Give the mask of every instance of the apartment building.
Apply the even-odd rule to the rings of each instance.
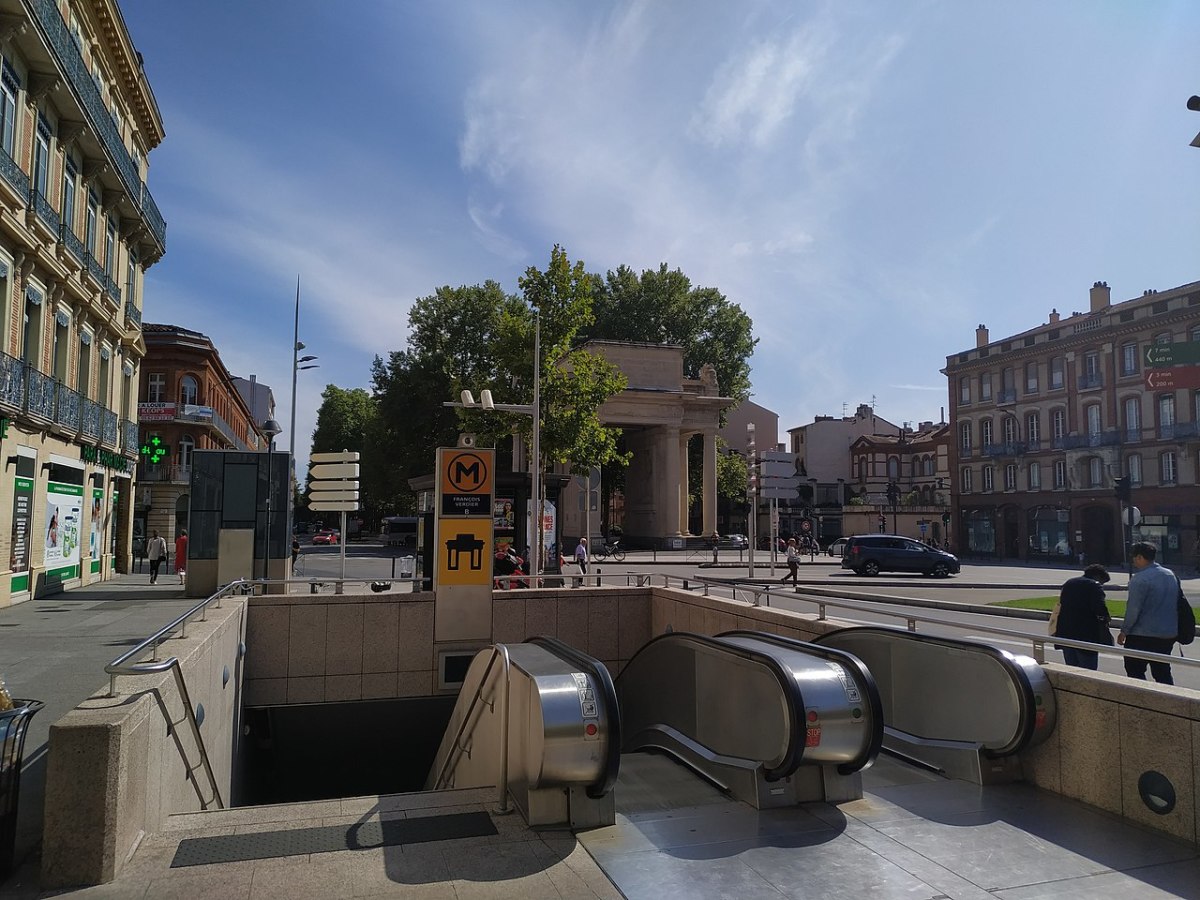
[[[159,110],[117,6],[112,0],[0,0],[0,305],[0,548],[0,606],[108,577],[129,567],[133,515],[132,477],[137,450],[137,375],[145,350],[141,333],[142,273],[165,253],[165,224],[145,183],[148,155],[165,136]]]
[[[137,469],[138,484],[133,529],[135,548],[142,549],[144,536],[156,530],[170,541],[187,527],[190,504],[192,457],[197,449],[260,451],[268,445],[259,428],[264,420],[274,417],[274,395],[268,385],[233,377],[225,367],[211,339],[201,333],[175,325],[147,323],[142,328],[147,353],[143,362],[138,411],[141,456]],[[259,420],[247,397],[260,397],[265,415]]]
[[[852,443],[848,453],[852,470],[850,491],[854,526],[848,533],[877,530],[875,519],[885,513],[885,530],[925,540],[936,540],[940,546],[947,541],[951,495],[951,476],[952,432],[949,423],[921,422],[915,430],[905,425],[898,435],[864,435]],[[890,485],[895,485],[895,509],[889,496]]]
[[[954,448],[956,548],[965,555],[1010,559],[1083,558],[1090,562],[1121,564],[1127,539],[1154,541],[1167,564],[1193,560],[1200,521],[1200,389],[1162,389],[1162,379],[1146,366],[1147,347],[1200,340],[1200,281],[1114,303],[1107,283],[1097,281],[1090,290],[1087,309],[1064,317],[1053,309],[1045,324],[994,342],[983,324],[977,330],[976,347],[946,358]],[[1132,481],[1132,504],[1141,512],[1140,522],[1125,536],[1113,479],[1126,474]]]

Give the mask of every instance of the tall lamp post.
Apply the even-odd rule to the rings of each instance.
[[[283,429],[274,418],[268,418],[262,425],[260,430],[268,439],[267,481],[265,514],[264,541],[264,548],[262,574],[264,582],[269,578],[269,546],[272,512],[273,448],[276,437]]]
[[[534,370],[533,401],[529,404],[499,404],[494,402],[490,389],[481,389],[479,402],[476,402],[470,390],[463,390],[460,395],[461,403],[443,402],[444,407],[477,408],[528,415],[532,417],[532,434],[531,495],[530,508],[533,512],[531,519],[534,534],[530,552],[530,575],[536,578],[541,572],[541,532],[542,508],[540,494],[541,487],[540,424],[540,316],[535,314]]]

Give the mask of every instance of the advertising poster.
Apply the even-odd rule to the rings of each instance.
[[[33,478],[15,477],[14,484],[13,513],[11,543],[10,567],[14,575],[13,591],[29,589],[26,575],[23,587],[17,587],[16,577],[29,571],[30,550],[29,537],[33,498]]]
[[[64,580],[78,575],[82,518],[83,486],[66,484],[50,481],[47,488],[44,544],[45,548],[45,566],[47,579]]]
[[[493,503],[493,520],[494,538],[497,552],[506,547],[511,546],[514,541],[514,529],[515,525],[514,512],[514,501],[510,498],[496,498]]]
[[[92,498],[90,520],[89,540],[91,567],[91,572],[99,572],[102,547],[103,506],[104,492],[102,488],[92,487]]]

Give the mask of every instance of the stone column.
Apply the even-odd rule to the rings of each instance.
[[[689,524],[688,487],[689,479],[688,447],[691,433],[680,433],[678,441],[679,473],[678,487],[679,533],[684,534],[689,533]]]
[[[703,432],[703,503],[702,512],[703,532],[704,536],[711,536],[717,529],[717,470],[716,447],[716,432],[711,430]]]
[[[655,478],[652,486],[655,497],[655,511],[662,510],[660,537],[678,536],[682,533],[679,515],[678,489],[680,482],[679,449],[680,434],[678,426],[663,426],[655,430],[655,439],[654,458],[663,462],[660,476]]]

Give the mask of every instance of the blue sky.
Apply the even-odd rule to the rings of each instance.
[[[1187,146],[1200,127],[1185,99],[1200,90],[1200,4],[1187,0],[1055,2],[784,2],[689,0],[646,2],[384,2],[380,0],[121,0],[122,10],[164,117],[167,139],[150,157],[149,185],[168,223],[168,254],[147,273],[145,319],[200,329],[213,338],[230,370],[273,385],[287,442],[295,278],[302,282],[301,336],[322,367],[300,375],[296,445],[303,465],[323,385],[368,386],[371,357],[404,347],[409,304],[444,284],[475,284],[492,277],[513,292],[525,266],[544,267],[556,242],[596,273],[617,267],[679,267],[698,285],[717,287],[751,315],[759,345],[752,361],[753,399],[779,413],[781,431],[870,401],[892,422],[936,420],[947,403],[944,357],[973,346],[975,325],[985,322],[995,339],[1087,307],[1088,288],[1099,279],[1111,284],[1114,302],[1200,279],[1200,150]]]

